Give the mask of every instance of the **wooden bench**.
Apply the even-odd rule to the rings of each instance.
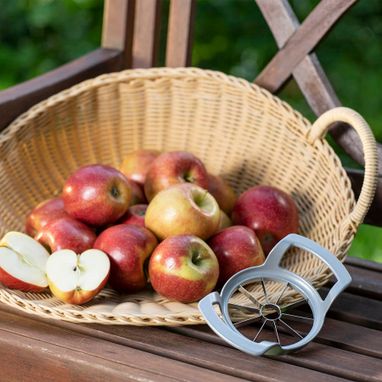
[[[173,381],[237,381],[241,380],[284,381],[339,381],[344,380],[367,381],[382,381],[382,265],[350,257],[346,263],[353,278],[351,286],[339,297],[330,310],[324,328],[316,340],[299,353],[275,357],[251,357],[226,345],[205,326],[167,328],[88,325],[80,325],[30,316],[4,305],[0,305],[0,381],[27,381],[39,378],[49,381]],[[0,92],[0,129],[4,128],[16,117],[37,102],[80,81],[104,73],[129,68],[142,68],[156,65],[160,20],[160,0],[106,0],[102,40],[102,47],[81,58],[37,78]],[[275,93],[291,75],[295,79],[312,109],[318,115],[340,103],[313,50],[316,45],[340,17],[357,0],[322,0],[300,26],[287,0],[256,0],[276,40],[280,50],[256,79],[256,83]],[[196,2],[192,0],[171,0],[167,41],[166,66],[185,66],[190,65],[193,19]],[[353,159],[362,164],[364,155],[358,138],[348,126],[338,125],[331,130],[333,138]],[[382,184],[380,179],[376,197],[367,218],[368,223],[382,225]],[[352,180],[355,193],[359,192],[364,172],[349,169],[348,174]],[[382,164],[382,146],[378,145],[379,163]]]

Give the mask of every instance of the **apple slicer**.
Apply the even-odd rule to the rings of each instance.
[[[290,234],[278,243],[269,254],[266,260],[262,265],[249,268],[239,272],[230,278],[223,287],[220,294],[216,292],[210,293],[199,302],[199,309],[208,324],[215,333],[235,348],[252,355],[270,355],[281,354],[301,349],[316,337],[323,325],[326,313],[334,300],[351,282],[351,277],[345,267],[334,255],[311,240],[296,234]],[[298,275],[282,267],[282,258],[292,247],[297,247],[318,257],[332,272],[337,280],[324,299],[309,282]],[[261,298],[250,293],[248,286],[258,284],[263,292]],[[297,312],[287,313],[289,309],[293,308],[306,301],[309,307]],[[268,292],[277,288],[282,291],[271,299]],[[293,296],[293,303],[289,304],[284,298],[286,294]],[[242,294],[242,299],[237,303],[237,294]],[[240,320],[234,318],[240,310]],[[236,298],[235,303],[231,302],[234,294]]]

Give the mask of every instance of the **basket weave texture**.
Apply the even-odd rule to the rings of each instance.
[[[209,172],[222,175],[239,193],[256,184],[274,185],[290,193],[296,202],[300,213],[300,233],[316,241],[343,261],[357,228],[367,211],[374,193],[376,177],[376,152],[374,138],[367,125],[359,115],[349,109],[341,108],[323,116],[313,125],[288,105],[261,88],[245,81],[216,72],[190,68],[175,69],[159,68],[144,70],[131,70],[104,75],[81,83],[55,95],[36,105],[13,122],[0,136],[0,234],[13,230],[23,230],[26,215],[37,203],[60,193],[64,182],[68,175],[82,165],[96,163],[118,166],[126,153],[139,148],[191,151],[203,160]],[[108,324],[147,325],[179,325],[204,323],[196,304],[183,304],[169,301],[151,291],[147,291],[133,295],[121,295],[107,288],[93,301],[82,306],[65,305],[48,293],[25,293],[1,287],[0,294],[1,301],[34,314],[76,322],[94,322]],[[364,145],[366,169],[364,187],[356,205],[349,180],[337,156],[323,138],[328,127],[337,120],[348,122],[356,128]],[[331,275],[325,266],[313,256],[300,250],[295,250],[284,258],[284,266],[307,279],[317,287],[323,285]],[[295,296],[286,294],[284,303],[292,303]],[[271,287],[268,293],[270,298],[280,291]],[[256,296],[259,291],[255,290],[251,292]]]

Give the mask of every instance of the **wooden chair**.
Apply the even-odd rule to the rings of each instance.
[[[85,79],[104,73],[130,68],[145,68],[156,66],[159,40],[161,0],[105,0],[102,39],[102,47],[82,57],[48,73],[21,84],[0,92],[0,129],[5,128],[13,119],[33,105],[46,97]],[[314,52],[314,48],[347,9],[349,9],[357,0],[322,0],[301,25],[300,25],[287,0],[256,0],[276,40],[279,50],[255,80],[257,84],[275,93],[293,75],[308,103],[316,115],[341,104]],[[171,0],[170,5],[165,65],[171,67],[189,66],[191,62],[192,38],[196,0]],[[334,140],[357,162],[363,165],[363,151],[358,137],[352,129],[339,123],[330,130]],[[375,200],[366,219],[367,223],[382,226],[382,181],[380,179]],[[358,195],[363,179],[363,171],[348,169],[347,171],[352,181],[355,194]],[[382,169],[382,145],[378,143],[379,163]]]
[[[205,327],[149,328],[91,325],[81,325],[29,316],[4,305],[0,305],[0,362],[3,380],[29,380],[40,378],[55,381],[92,381],[153,380],[157,381],[180,380],[184,381],[207,380],[211,381],[276,380],[293,381],[303,379],[315,381],[380,380],[382,373],[380,359],[382,355],[380,330],[382,326],[381,292],[382,288],[381,265],[349,257],[346,264],[354,282],[332,307],[323,331],[307,351],[295,356],[286,356],[272,360],[265,358],[252,358],[226,346]],[[156,65],[160,22],[161,0],[106,0],[105,4],[101,47],[87,55],[39,77],[0,92],[0,130],[5,128],[14,118],[44,98],[85,79],[104,73],[130,68],[146,68]],[[357,0],[322,0],[300,26],[287,0],[256,0],[273,34],[280,49],[254,82],[276,93],[285,81],[292,75],[316,115],[341,104],[313,51],[317,44],[341,16]],[[170,0],[166,58],[166,65],[173,67],[190,65],[195,6],[196,0]],[[331,130],[334,139],[358,163],[363,163],[363,153],[358,137],[348,126],[338,125]],[[382,183],[380,179],[376,197],[366,222],[382,226]],[[349,169],[348,173],[352,180],[355,193],[359,192],[364,172]],[[379,163],[382,164],[382,146],[378,145]]]

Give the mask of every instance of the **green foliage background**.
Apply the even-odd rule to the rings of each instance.
[[[50,70],[99,46],[102,21],[103,0],[0,0],[0,90]],[[382,0],[359,0],[319,45],[316,52],[342,103],[357,110],[368,120],[378,140],[382,143],[382,90]],[[254,0],[198,0],[192,65],[223,71],[252,81],[277,50],[272,36]],[[360,230],[351,249],[351,255],[382,261],[382,229],[363,225]],[[290,81],[278,95],[313,121],[314,117],[294,81]],[[303,21],[319,0],[289,0],[299,19]],[[340,150],[336,148],[345,166],[354,165]],[[162,30],[161,64],[163,65],[165,26]],[[164,0],[163,19],[167,18],[168,0]]]

